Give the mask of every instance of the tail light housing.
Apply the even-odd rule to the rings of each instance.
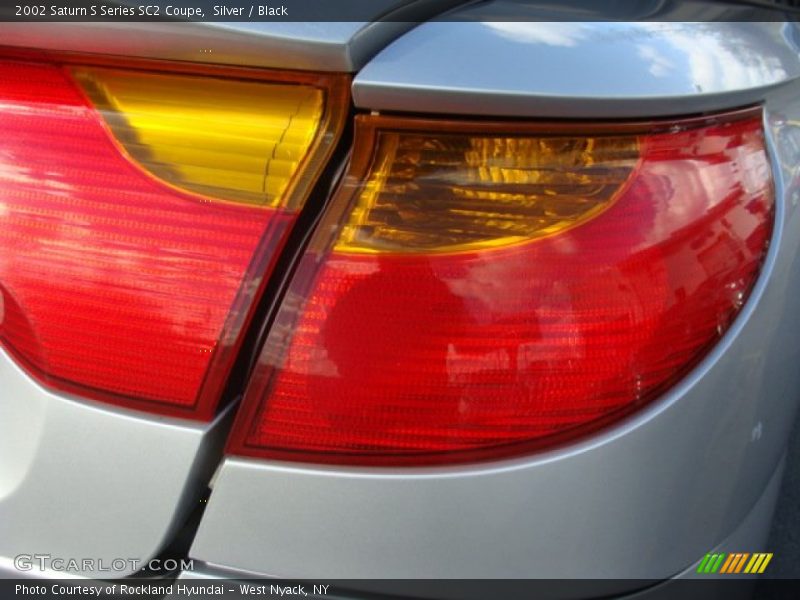
[[[348,106],[347,78],[332,75],[243,71],[163,72],[160,65],[124,66],[0,60],[0,342],[31,374],[49,386],[85,397],[152,412],[203,420],[212,417],[252,309],[293,224],[340,133]]]
[[[730,325],[752,289],[769,242],[773,218],[773,193],[759,110],[749,110],[721,116],[664,123],[586,126],[442,121],[374,116],[357,116],[354,155],[349,170],[300,263],[256,367],[229,444],[229,451],[239,455],[311,462],[375,465],[412,465],[493,459],[566,443],[620,419],[657,398],[701,360]]]

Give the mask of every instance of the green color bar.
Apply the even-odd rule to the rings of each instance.
[[[725,552],[724,553],[719,554],[717,559],[715,563],[711,566],[710,573],[715,573],[718,571],[722,564],[726,556]]]
[[[703,573],[706,566],[709,561],[711,555],[710,554],[706,554],[698,566],[696,572],[699,573]]]
[[[713,568],[714,564],[717,560],[719,555],[717,554],[712,554],[710,557],[709,561],[704,570],[704,573],[711,573],[711,569]]]

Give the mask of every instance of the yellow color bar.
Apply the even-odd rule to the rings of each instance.
[[[96,106],[101,110],[114,135],[131,157],[152,174],[174,186],[210,197],[273,207],[286,205],[285,193],[301,162],[308,153],[319,127],[324,107],[324,92],[317,88],[303,84],[229,80],[212,77],[158,74],[147,72],[79,67],[71,71]]]
[[[768,553],[754,553],[743,572],[746,573],[751,574],[762,573],[774,554]]]
[[[754,553],[751,558],[745,569],[744,573],[753,573],[763,559],[764,554]]]
[[[773,556],[773,553],[769,553],[764,556],[764,560],[760,563],[758,571],[759,574],[764,573],[765,570],[767,566],[771,560]]]

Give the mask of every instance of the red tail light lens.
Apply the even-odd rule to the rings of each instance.
[[[685,375],[725,332],[750,292],[765,254],[772,225],[773,196],[760,116],[751,111],[710,121],[696,120],[657,126],[606,127],[587,137],[578,126],[562,129],[358,117],[353,165],[302,261],[259,362],[229,447],[233,453],[290,460],[364,464],[425,464],[485,459],[529,451],[580,437],[647,404]]]
[[[254,302],[313,182],[329,155],[346,113],[346,83],[333,77],[275,75],[275,80],[233,81],[212,77],[0,61],[0,306],[0,341],[32,374],[53,387],[129,407],[199,419],[211,418]]]

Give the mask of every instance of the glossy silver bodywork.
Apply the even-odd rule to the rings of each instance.
[[[282,577],[669,577],[691,568],[695,560],[744,529],[750,533],[737,539],[758,540],[768,516],[800,385],[800,326],[792,313],[800,287],[798,190],[800,95],[797,26],[789,23],[571,23],[481,22],[479,13],[505,4],[491,1],[473,9],[471,21],[419,24],[178,24],[1,24],[3,45],[264,67],[357,71],[352,95],[359,110],[540,118],[635,118],[697,113],[763,103],[776,192],[776,225],[769,254],[753,295],[719,345],[681,383],[644,410],[572,447],[517,459],[449,468],[381,469],[306,466],[228,457],[221,463],[190,556],[210,566],[207,574],[242,571]],[[151,558],[161,550],[209,483],[228,422],[200,425],[110,408],[43,389],[0,351],[0,568],[9,568],[14,554],[43,552],[66,556]]]
[[[479,21],[425,23],[391,44],[360,71],[353,84],[354,103],[360,107],[384,111],[410,111],[470,115],[572,118],[628,118],[697,113],[760,101],[766,90],[800,78],[800,60],[794,40],[794,23],[707,22],[683,23],[671,22],[617,23],[599,22],[485,22]],[[466,12],[479,18],[486,5]]]
[[[764,548],[766,541],[766,537],[777,499],[784,470],[783,460],[772,476],[765,490],[748,514],[731,534],[709,552],[716,553],[723,552],[728,553],[737,552],[744,548]],[[624,597],[648,599],[654,597],[665,600],[677,595],[668,591],[672,580],[707,578],[707,575],[698,575],[694,564],[681,572],[674,574],[669,580],[652,585],[644,580],[638,582],[638,586],[645,586],[645,590]],[[221,567],[212,564],[195,561],[192,570],[182,571],[179,578],[184,580],[221,578],[230,579],[247,579],[253,577],[253,573]],[[591,588],[593,596],[620,591],[624,586],[617,580],[591,580]],[[459,589],[447,590],[455,592],[452,597],[468,599],[486,597],[472,585],[475,581],[473,577]],[[348,582],[351,589],[361,589],[365,591],[371,587],[379,590],[383,587],[379,581],[352,580]],[[389,591],[384,584],[383,589],[392,593],[403,594],[404,580],[394,580]],[[574,596],[566,591],[562,597],[566,599]],[[582,596],[577,589],[574,598]],[[740,578],[751,577],[741,573]]]
[[[206,425],[164,418],[158,419],[71,398],[45,390],[14,363],[6,352],[0,350],[0,458],[0,573],[15,573],[14,557],[21,554],[49,554],[55,558],[90,558],[110,568],[113,559],[135,558],[147,561],[163,547],[197,503],[218,459],[230,411]],[[134,571],[129,568],[105,572],[93,569],[81,570],[80,575],[92,577],[126,576]],[[25,573],[32,576],[55,575],[34,569]]]
[[[269,68],[343,72],[355,72],[388,43],[423,20],[462,4],[464,0],[371,0],[361,3],[359,12],[367,21],[303,22],[299,21],[167,22],[78,22],[0,23],[0,45],[68,52],[92,53],[130,57]],[[133,0],[124,0],[120,3],[136,7],[150,3]]]
[[[3,45],[61,51],[117,55],[130,57],[258,67],[350,72],[356,70],[382,46],[412,24],[349,22],[324,24],[314,23],[134,23],[80,23],[0,23],[0,36]]]

